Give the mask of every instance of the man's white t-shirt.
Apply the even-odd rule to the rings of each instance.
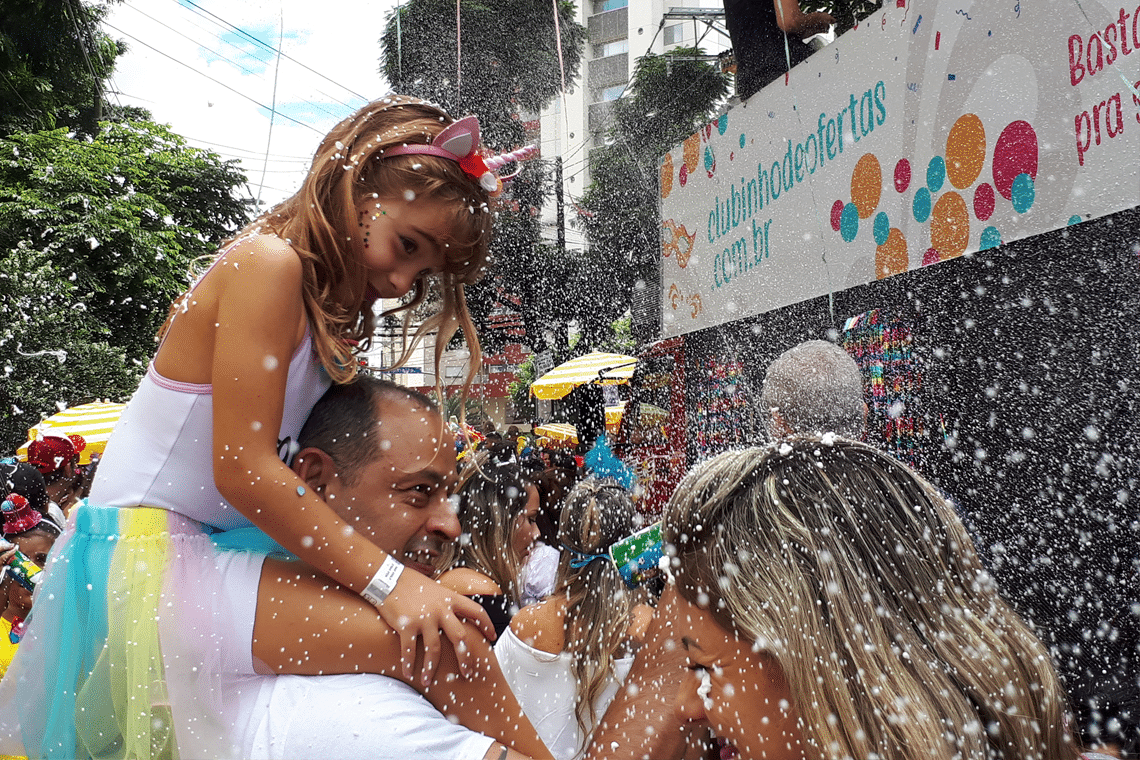
[[[371,673],[321,676],[280,675],[244,678],[236,685],[245,721],[235,723],[235,742],[245,758],[253,760],[314,760],[333,757],[339,760],[411,760],[415,758],[445,758],[457,760],[483,760],[494,740],[449,721],[419,693],[401,681]]]

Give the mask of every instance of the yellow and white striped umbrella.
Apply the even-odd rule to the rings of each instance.
[[[577,431],[574,425],[563,423],[549,423],[535,427],[533,432],[538,436],[547,438],[554,442],[576,444],[578,443]]]
[[[531,385],[531,392],[535,397],[546,400],[563,398],[571,392],[575,387],[589,383],[599,383],[605,385],[627,384],[634,372],[637,362],[635,357],[613,353],[593,352],[559,365],[545,374]]]
[[[92,454],[102,454],[113,429],[126,405],[119,403],[94,402],[66,409],[44,420],[29,430],[29,442],[23,445],[16,453],[22,461],[27,461],[28,447],[30,442],[47,436],[57,436],[64,437],[75,434],[82,436],[87,444],[80,454],[80,465],[90,464]]]

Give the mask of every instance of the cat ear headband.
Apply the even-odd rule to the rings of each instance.
[[[456,161],[467,175],[477,181],[484,190],[495,196],[502,190],[502,181],[510,179],[517,175],[518,171],[504,177],[497,176],[495,172],[507,164],[524,160],[537,154],[537,147],[533,145],[524,147],[511,152],[485,158],[479,154],[480,134],[477,116],[467,116],[452,123],[435,137],[430,145],[408,144],[387,149],[384,153],[384,157],[403,155],[430,155]]]

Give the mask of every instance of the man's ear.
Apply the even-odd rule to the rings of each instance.
[[[337,475],[336,466],[331,457],[322,450],[314,447],[310,447],[300,451],[295,457],[292,467],[293,471],[312,489],[323,497],[327,498],[328,487],[335,481]]]

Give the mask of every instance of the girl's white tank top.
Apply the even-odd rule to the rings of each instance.
[[[252,524],[223,498],[214,485],[212,439],[212,385],[176,382],[158,374],[152,362],[142,382],[115,427],[97,469],[90,497],[92,504],[125,507],[142,505],[170,510],[221,530],[248,527]],[[278,455],[289,465],[295,452],[298,435],[314,404],[332,384],[313,350],[310,329],[306,326],[305,335],[290,360],[281,425],[278,434]]]

